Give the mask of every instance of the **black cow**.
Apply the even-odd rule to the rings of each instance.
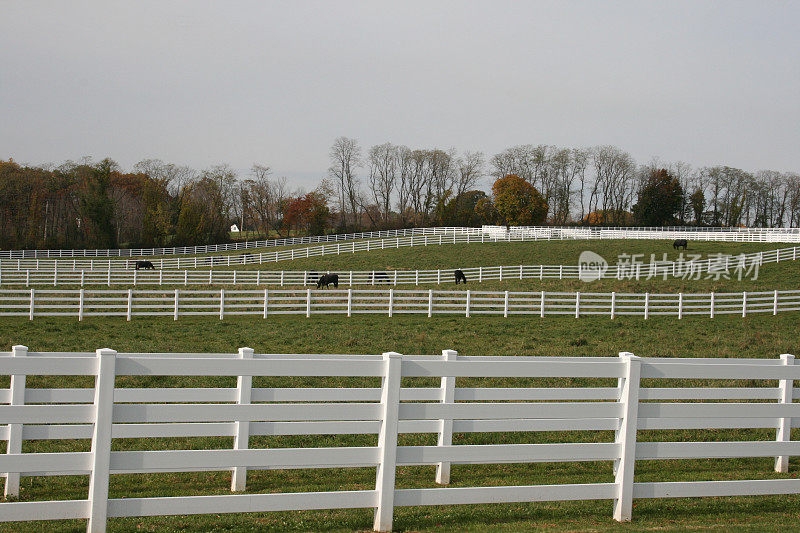
[[[685,239],[678,239],[673,242],[673,249],[678,249],[682,247],[685,251],[686,250],[688,245],[688,241]]]
[[[458,269],[454,271],[455,279],[455,284],[459,284],[462,280],[465,285],[467,283],[467,279],[465,275],[462,270]]]
[[[338,274],[323,274],[317,282],[317,287],[318,289],[323,287],[327,288],[329,284],[333,284],[335,288],[338,288]]]
[[[140,270],[145,269],[154,270],[155,268],[152,262],[150,261],[143,260],[139,261],[136,261],[135,266],[135,270]]]

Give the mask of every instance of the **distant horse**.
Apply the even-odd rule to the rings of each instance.
[[[462,280],[465,285],[467,283],[467,279],[465,275],[462,270],[458,269],[454,271],[455,279],[455,284],[459,284]]]
[[[673,242],[673,249],[678,249],[682,247],[685,251],[686,250],[688,245],[688,241],[685,239],[678,239]]]
[[[390,282],[389,276],[384,272],[374,272],[373,283],[373,285],[379,283],[385,283],[389,284]]]
[[[338,274],[323,274],[317,282],[317,288],[327,288],[329,284],[333,284],[335,288],[338,288]]]
[[[154,270],[155,268],[152,262],[150,261],[143,260],[139,261],[136,261],[135,266],[135,270],[141,270],[145,269]]]

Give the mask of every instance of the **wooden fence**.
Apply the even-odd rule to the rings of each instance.
[[[315,509],[374,508],[374,530],[391,531],[395,506],[413,506],[601,499],[613,501],[613,519],[630,521],[634,498],[800,494],[800,480],[791,478],[724,481],[634,482],[636,460],[762,457],[775,458],[775,471],[786,474],[790,457],[800,455],[800,442],[791,442],[791,429],[800,419],[799,391],[792,384],[800,375],[792,354],[776,359],[640,358],[624,351],[617,357],[461,357],[449,349],[440,356],[405,356],[390,352],[380,356],[258,355],[243,347],[235,354],[119,354],[108,348],[94,353],[31,353],[22,345],[0,356],[0,375],[11,375],[10,388],[0,392],[5,405],[0,406],[1,438],[7,441],[7,453],[0,456],[0,472],[5,472],[5,496],[18,496],[20,476],[89,475],[90,481],[87,499],[0,503],[0,521],[88,519],[88,531],[104,532],[109,518]],[[248,470],[324,468],[375,467],[375,488],[318,492],[157,497],[109,498],[109,477],[123,473],[231,471],[231,491],[245,490]],[[452,464],[604,461],[613,466],[612,482],[516,486],[396,489],[397,465],[436,465],[436,483],[449,484]],[[453,434],[470,433],[604,431],[615,430],[613,440],[581,443],[453,445]],[[658,430],[702,430],[725,428],[774,428],[775,440],[678,442],[637,442],[637,433]],[[251,435],[332,435],[336,434],[378,434],[377,446],[352,447],[250,448]],[[212,449],[112,451],[113,439],[233,435],[233,449]],[[252,388],[252,376],[369,377],[382,379],[380,388]],[[116,376],[238,376],[236,388],[116,388]],[[507,378],[612,378],[619,385],[539,388],[456,387],[458,378]],[[94,389],[25,388],[27,376],[94,375]],[[21,453],[25,440],[92,439],[90,452]],[[741,380],[749,386],[647,387],[643,380]],[[409,433],[437,434],[437,445],[399,446],[398,435]],[[440,378],[440,387],[401,387],[401,377]]]
[[[331,315],[382,314],[391,317],[398,314],[449,315],[455,314],[468,317],[478,315],[510,316],[517,315],[548,316],[552,315],[591,316],[642,316],[645,320],[652,316],[706,316],[711,318],[725,314],[739,314],[743,317],[755,313],[780,313],[800,310],[800,290],[703,293],[638,293],[474,291],[395,290],[359,290],[355,289],[253,290],[141,290],[33,289],[27,290],[0,289],[0,316],[24,316],[32,320],[36,317],[71,316],[81,319],[93,316],[126,317],[128,321],[137,316],[172,316],[176,321],[181,316],[202,315],[224,317],[237,315],[268,316],[295,314],[307,316]]]
[[[189,247],[117,249],[12,250],[0,250],[0,258],[18,259],[22,258],[123,257],[144,257],[166,255],[191,255],[327,242],[421,235],[479,234],[484,233],[501,236],[510,233],[523,233],[533,238],[546,239],[590,239],[594,238],[667,239],[685,238],[695,240],[716,240],[746,242],[800,242],[800,228],[728,228],[677,226],[673,227],[574,227],[540,226],[510,227],[502,226],[484,226],[480,228],[470,227],[440,227],[412,228],[367,232],[250,241]]]
[[[376,271],[333,271],[201,270],[73,270],[55,269],[49,271],[44,269],[0,271],[0,285],[12,286],[61,285],[132,285],[209,285],[220,284],[243,285],[314,285],[323,273],[338,274],[340,283],[347,285],[418,284],[440,284],[454,281],[454,269]],[[730,277],[731,273],[752,274],[753,269],[764,264],[798,260],[798,247],[736,255],[725,255],[699,260],[614,263],[600,270],[580,265],[525,265],[461,268],[470,281],[475,282],[523,279],[582,279],[586,280],[605,279],[644,279],[676,277],[694,279],[704,276]]]

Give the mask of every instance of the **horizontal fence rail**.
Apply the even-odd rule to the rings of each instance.
[[[454,315],[469,316],[486,315],[507,317],[515,315],[550,316],[554,315],[583,316],[640,316],[646,319],[653,316],[703,316],[713,318],[719,315],[732,314],[744,316],[756,313],[778,313],[800,311],[800,290],[702,293],[639,293],[478,291],[325,289],[203,290],[184,289],[164,290],[146,290],[36,289],[24,290],[2,289],[0,293],[0,316],[24,316],[32,320],[36,317],[71,316],[80,319],[93,316],[113,317],[170,316],[176,321],[181,316],[205,315],[216,316],[221,320],[228,316],[247,315],[266,318],[277,315],[334,315],[381,314],[391,317],[399,314]]]
[[[339,284],[351,285],[439,284],[453,282],[455,269],[419,270],[322,271],[212,270],[119,270],[108,269],[67,270],[56,268],[52,270],[0,270],[0,285],[12,286],[107,285],[209,285],[220,284],[243,285],[315,285],[322,274],[337,274]],[[766,264],[798,260],[798,247],[744,254],[736,256],[727,255],[699,260],[676,261],[630,262],[615,264],[599,269],[577,265],[525,265],[461,268],[469,281],[476,282],[522,279],[578,279],[593,281],[598,279],[637,280],[659,278],[682,278],[687,279],[744,277],[752,275],[757,267]]]
[[[486,232],[475,234],[467,233],[437,234],[389,238],[372,241],[368,240],[348,242],[268,252],[249,252],[217,256],[206,256],[163,258],[155,258],[150,261],[155,269],[189,269],[223,267],[242,265],[251,265],[341,254],[382,250],[405,247],[471,243],[502,243],[547,240],[559,240],[548,236],[532,235],[522,232],[508,232],[501,234]],[[0,259],[0,271],[32,271],[121,270],[133,270],[137,261],[130,259],[121,260],[101,259]],[[782,253],[782,257],[775,256],[774,261],[784,260],[797,256],[796,247],[770,251],[747,254],[751,256],[762,256],[763,261],[768,261],[766,255]]]
[[[234,354],[123,354],[107,348],[91,353],[30,352],[21,344],[0,355],[0,375],[10,375],[10,388],[0,390],[0,439],[7,442],[7,453],[0,455],[0,472],[5,472],[5,497],[18,497],[20,477],[89,475],[90,483],[87,499],[0,503],[0,521],[88,519],[88,531],[105,532],[108,518],[120,517],[351,508],[374,508],[374,530],[391,531],[395,506],[410,506],[602,499],[612,501],[614,520],[631,521],[634,498],[800,494],[800,480],[792,478],[678,482],[633,482],[637,460],[772,457],[777,474],[787,474],[790,456],[800,455],[800,443],[791,441],[791,428],[800,425],[800,391],[793,384],[800,374],[790,353],[774,359],[641,358],[624,351],[617,357],[464,357],[449,349],[439,355],[265,355],[243,347]],[[608,463],[613,482],[449,488],[452,465],[580,461]],[[374,489],[301,493],[235,494],[247,488],[247,470],[334,468],[372,467],[377,471]],[[233,495],[109,498],[109,478],[121,473],[229,471]],[[615,433],[594,443],[453,445],[453,435],[471,433],[611,431]],[[713,440],[670,442],[637,441],[637,431],[706,429],[774,429],[775,439],[743,441]],[[251,437],[261,435],[337,435],[342,434],[378,435],[377,446],[314,447],[310,438],[302,448],[250,448]],[[380,379],[380,386],[253,388],[253,376],[305,377],[304,381],[330,376]],[[231,449],[163,449],[164,441],[151,441],[133,451],[112,451],[113,439],[159,439],[165,437],[234,437]],[[480,386],[480,378],[615,378],[617,386],[511,387]],[[437,488],[397,489],[397,466],[435,465]],[[116,376],[190,376],[195,387],[115,387]],[[90,452],[22,453],[24,441],[92,439]],[[94,375],[93,388],[26,388],[26,377],[65,375]],[[741,380],[746,386],[647,387],[647,379],[671,380],[689,378],[700,380]],[[398,445],[399,434],[424,433],[437,435],[437,445]],[[197,377],[237,376],[236,388],[198,387]],[[402,377],[440,378],[440,386],[401,387]],[[458,378],[471,378],[472,387],[458,387]]]
[[[704,228],[680,226],[672,227],[572,227],[538,226],[512,227],[500,226],[483,226],[482,228],[466,227],[443,227],[411,228],[379,231],[251,241],[190,247],[115,249],[18,250],[0,250],[0,258],[14,259],[19,258],[110,257],[143,257],[165,255],[192,255],[292,245],[419,235],[439,235],[489,233],[499,235],[511,233],[523,233],[533,238],[548,239],[585,239],[598,238],[665,239],[684,238],[698,240],[718,240],[742,242],[800,242],[800,228]]]

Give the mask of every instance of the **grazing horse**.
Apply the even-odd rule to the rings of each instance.
[[[143,260],[139,261],[136,261],[135,266],[135,270],[140,270],[145,269],[154,270],[154,266],[152,262],[150,261]]]
[[[673,249],[678,249],[682,247],[685,251],[686,250],[688,245],[688,241],[685,239],[678,239],[673,242]]]
[[[455,284],[459,284],[462,280],[465,285],[467,283],[467,279],[465,275],[462,270],[458,269],[454,271],[455,279]]]
[[[390,282],[389,276],[384,272],[374,272],[373,283],[373,285],[379,283],[385,283],[389,284]]]
[[[338,274],[323,274],[317,282],[317,288],[327,288],[329,284],[333,284],[335,288],[338,288]]]

